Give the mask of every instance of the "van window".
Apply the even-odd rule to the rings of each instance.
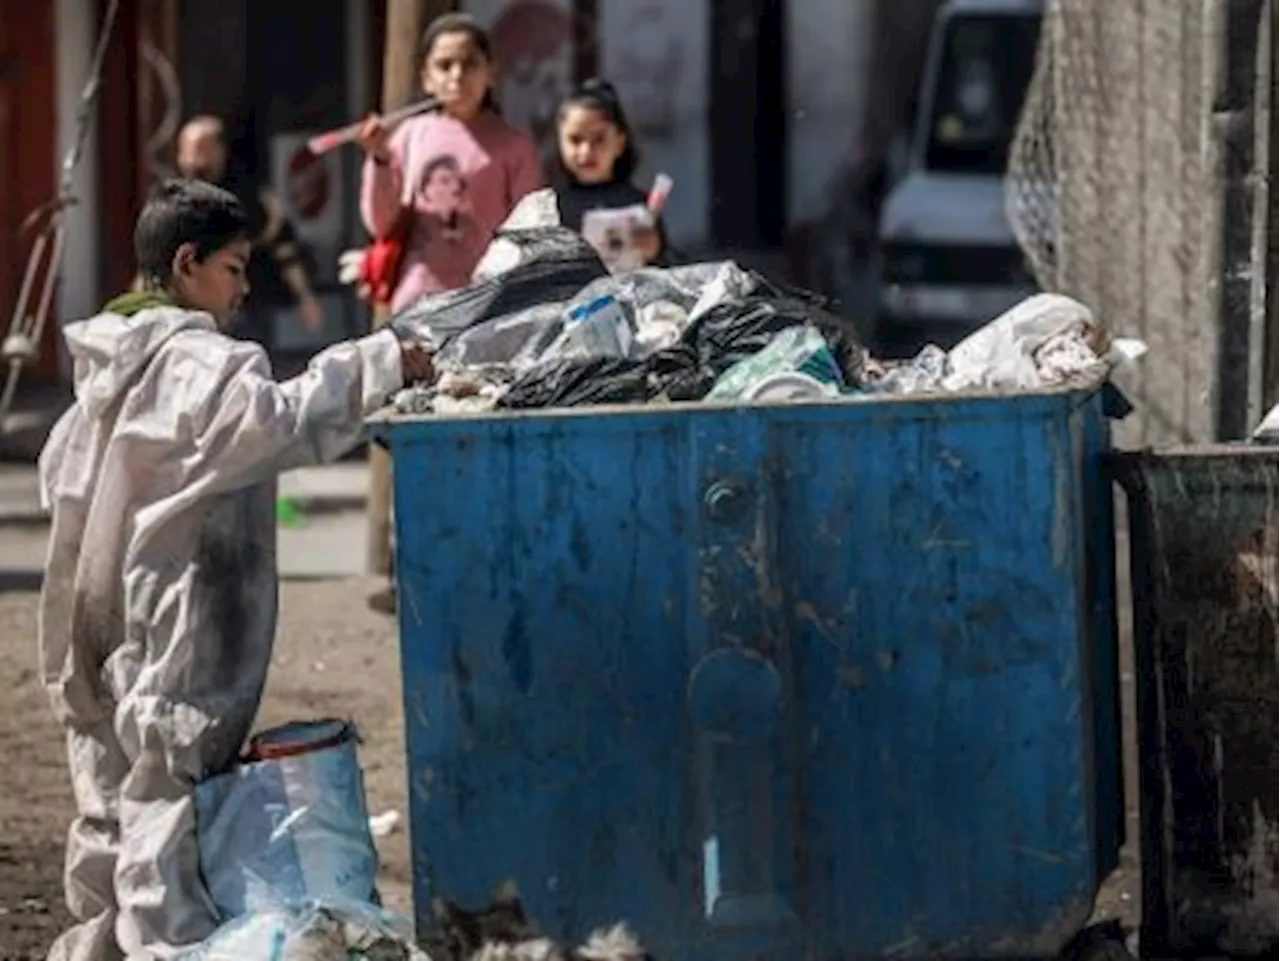
[[[1012,138],[1034,66],[1041,17],[1023,14],[995,15],[956,15],[950,19],[945,33],[928,134],[925,164],[930,169],[944,171],[1003,174],[1007,166]]]

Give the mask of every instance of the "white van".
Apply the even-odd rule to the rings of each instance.
[[[1006,217],[1003,181],[1017,119],[1033,71],[1043,5],[1042,0],[950,0],[940,9],[934,24],[909,139],[889,173],[893,185],[881,208],[874,261],[877,341],[913,350],[930,341],[946,348],[1036,290],[1036,284]]]

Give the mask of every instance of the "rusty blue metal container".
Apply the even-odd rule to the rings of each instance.
[[[731,408],[706,405],[554,411],[451,419],[388,417],[371,426],[393,453],[400,616],[416,909],[424,926],[433,894],[483,904],[496,884],[514,878],[531,912],[546,930],[570,939],[618,918],[630,922],[660,959],[1052,957],[1087,920],[1099,882],[1114,868],[1122,833],[1111,490],[1097,463],[1111,446],[1102,390]]]

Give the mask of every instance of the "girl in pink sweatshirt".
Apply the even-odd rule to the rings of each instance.
[[[389,309],[394,313],[423,294],[466,286],[489,241],[515,205],[526,194],[544,185],[537,149],[530,137],[506,123],[500,116],[493,93],[495,69],[489,37],[470,16],[449,13],[432,22],[419,43],[420,73],[423,90],[439,102],[440,109],[408,120],[389,133],[377,114],[367,118],[359,139],[367,155],[362,175],[361,214],[366,227],[375,237],[386,237],[403,228],[404,253]]]

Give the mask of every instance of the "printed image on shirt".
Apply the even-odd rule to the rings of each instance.
[[[467,182],[458,159],[450,154],[443,154],[426,163],[414,196],[414,205],[421,218],[429,237],[457,242],[477,233]]]

